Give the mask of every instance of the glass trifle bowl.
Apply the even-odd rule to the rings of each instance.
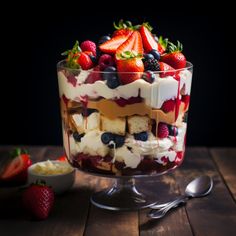
[[[114,25],[116,29],[111,36],[103,36],[97,44],[87,39],[79,45],[78,40],[73,48],[65,52],[67,59],[59,62],[57,66],[62,123],[64,150],[69,162],[75,167],[82,171],[92,174],[116,179],[112,187],[93,194],[90,202],[99,207],[112,210],[132,210],[144,208],[156,203],[156,198],[151,194],[138,191],[135,184],[137,178],[144,182],[146,178],[164,174],[178,167],[184,159],[187,122],[187,114],[189,106],[193,66],[182,53],[182,46],[178,41],[176,46],[161,37],[157,37],[151,33],[151,26],[147,23],[134,26],[129,22],[121,21]]]

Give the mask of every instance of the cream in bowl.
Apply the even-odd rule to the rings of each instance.
[[[30,184],[34,182],[39,179],[45,181],[47,185],[51,186],[53,189],[55,193],[60,194],[66,191],[71,188],[74,182],[75,178],[75,170],[68,162],[56,161],[52,161],[49,160],[45,161],[36,163],[29,167],[28,172],[28,183]]]

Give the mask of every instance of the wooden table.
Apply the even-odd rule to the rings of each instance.
[[[122,236],[174,235],[178,236],[193,235],[197,235],[201,236],[206,235],[214,236],[221,235],[231,236],[236,235],[236,148],[216,148],[195,147],[187,149],[186,155],[183,165],[170,174],[168,174],[149,180],[145,180],[139,183],[149,187],[156,193],[156,199],[163,202],[173,199],[183,193],[186,185],[189,181],[198,176],[205,174],[211,176],[214,181],[214,187],[212,192],[209,196],[189,201],[187,205],[174,210],[164,217],[163,219],[150,221],[146,216],[147,210],[128,212],[115,212],[98,209],[91,204],[89,199],[93,192],[111,185],[112,180],[93,176],[77,171],[76,181],[72,189],[67,193],[61,196],[57,196],[54,208],[49,218],[45,221],[32,221],[26,213],[24,212],[20,203],[20,192],[10,194],[10,190],[0,189],[0,236],[18,236],[22,235],[27,236],[42,236],[47,235],[54,236],[75,236],[79,235],[92,236],[113,236],[117,235]],[[62,147],[27,147],[32,156],[34,162],[49,159],[54,159],[62,154]],[[0,147],[2,149],[10,149],[10,147]]]

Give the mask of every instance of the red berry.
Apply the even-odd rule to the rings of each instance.
[[[162,104],[162,105],[161,109],[166,113],[171,112],[169,111],[174,111],[176,103],[176,101],[174,100],[168,100],[166,101]]]
[[[92,68],[93,67],[93,63],[90,57],[86,53],[82,52],[79,57],[78,59],[78,63],[79,63],[83,70],[87,70]]]
[[[24,191],[23,196],[23,203],[26,209],[37,219],[42,220],[47,218],[53,206],[54,200],[54,193],[51,187],[49,187],[42,182],[38,182],[36,183],[31,185]]]
[[[94,66],[93,71],[91,71],[86,80],[85,83],[90,84],[94,83],[99,80],[102,80],[100,69],[100,66],[99,65],[95,67]]]
[[[100,68],[102,71],[108,67],[110,66],[114,66],[115,64],[114,60],[112,56],[108,54],[103,54],[99,59],[98,63],[100,67]]]
[[[182,95],[182,100],[185,104],[185,110],[188,106],[190,101],[190,95]]]
[[[89,40],[85,40],[87,41],[82,42],[80,46],[80,47],[83,52],[86,51],[91,51],[95,57],[96,55],[96,44],[93,42]]]
[[[158,137],[160,138],[164,138],[168,137],[169,133],[168,126],[164,123],[160,122],[158,125]]]

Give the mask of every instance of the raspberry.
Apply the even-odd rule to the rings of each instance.
[[[160,70],[160,66],[159,65],[158,60],[154,59],[146,59],[148,60],[144,60],[144,63],[145,71],[149,70],[152,71],[158,71]]]
[[[115,64],[114,60],[112,56],[108,54],[103,54],[99,59],[98,63],[100,66],[100,68],[102,71],[106,68],[112,66],[116,65]]]
[[[82,42],[80,46],[80,47],[83,52],[86,51],[91,51],[95,57],[96,55],[96,44],[94,42],[87,40],[83,42]]]
[[[166,113],[171,112],[169,111],[174,111],[176,103],[176,101],[174,100],[168,100],[166,101],[162,104],[162,105],[161,109]]]
[[[160,122],[158,125],[158,137],[161,138],[166,138],[169,134],[168,126],[164,123]]]
[[[100,71],[100,67],[98,66],[97,66],[93,68],[93,71],[91,71],[86,80],[85,83],[90,84],[94,83],[99,80],[103,80],[102,79]]]

